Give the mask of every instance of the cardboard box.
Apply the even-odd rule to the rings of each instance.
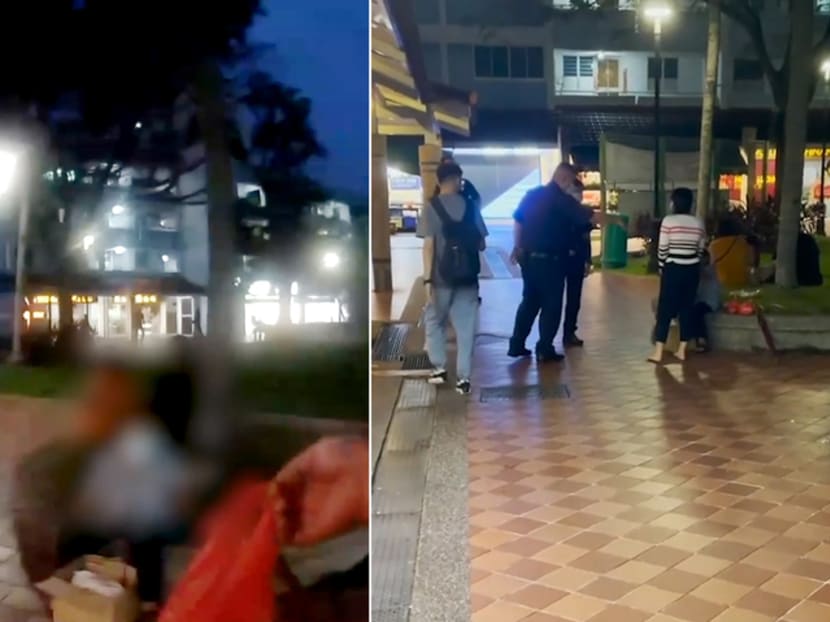
[[[141,607],[137,592],[137,579],[136,570],[119,560],[94,556],[88,556],[60,570],[48,579],[37,584],[36,588],[51,597],[52,622],[134,622],[139,618]],[[125,587],[124,592],[116,597],[108,597],[71,585],[73,572],[86,569],[104,578],[116,581]]]

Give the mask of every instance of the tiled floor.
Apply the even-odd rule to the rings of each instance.
[[[469,408],[470,507],[473,622],[678,622],[759,622],[763,621],[824,622],[830,619],[830,370],[827,357],[791,355],[776,362],[768,355],[740,356],[712,355],[658,369],[646,363],[653,284],[647,280],[596,276],[587,280],[582,332],[587,348],[570,354],[566,364],[539,369],[532,361],[511,362],[504,353],[507,344],[496,337],[509,332],[520,286],[518,281],[484,281],[480,345],[477,351],[477,386],[565,383],[571,398],[482,403],[475,393]]]

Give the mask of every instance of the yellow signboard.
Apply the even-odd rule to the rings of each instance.
[[[821,159],[822,155],[822,148],[810,147],[804,150],[804,158],[816,160]],[[755,156],[756,160],[763,160],[764,156],[764,149],[756,149]],[[769,159],[776,159],[777,150],[774,148],[770,148],[767,152]],[[825,157],[830,158],[830,147],[825,150]]]
[[[768,186],[776,184],[776,175],[766,175],[766,183]],[[755,181],[755,188],[760,189],[764,187],[764,184],[762,176],[758,176]]]

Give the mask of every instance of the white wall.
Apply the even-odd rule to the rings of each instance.
[[[578,95],[599,95],[596,87],[599,50],[575,50],[555,49],[554,53],[554,88],[557,96]],[[635,51],[601,51],[606,59],[617,59],[619,63],[619,95],[637,95],[650,96],[653,92],[653,86],[648,78],[648,59],[653,55],[649,52]],[[698,96],[702,94],[705,60],[701,55],[666,51],[663,58],[676,58],[678,62],[677,80],[662,79],[661,92],[666,97],[676,96],[681,97]],[[563,70],[564,56],[594,56],[592,77],[565,77]]]

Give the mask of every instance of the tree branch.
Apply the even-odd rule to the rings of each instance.
[[[767,46],[760,15],[748,0],[704,0],[709,4],[714,4],[719,7],[722,13],[742,26],[752,43],[772,90],[776,105],[780,108],[785,105],[785,95],[786,91],[784,83],[785,76],[780,67],[776,68],[769,53]]]

